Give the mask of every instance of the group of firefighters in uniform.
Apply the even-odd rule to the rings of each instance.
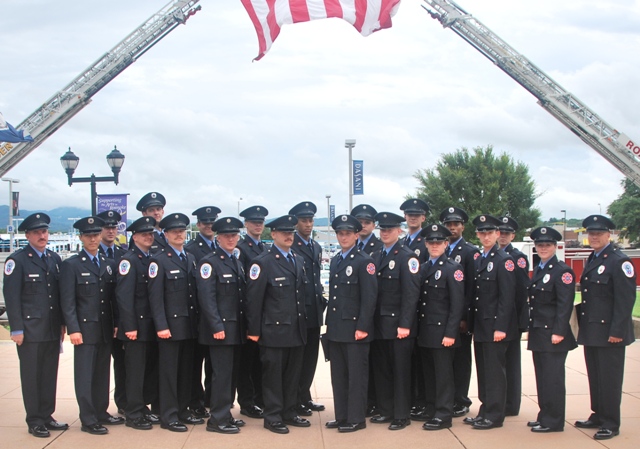
[[[324,425],[344,433],[366,428],[366,420],[398,431],[419,420],[425,430],[445,429],[470,412],[469,388],[473,347],[481,405],[475,417],[467,416],[462,421],[480,431],[503,426],[504,417],[519,414],[521,393],[521,334],[528,330],[528,349],[532,351],[540,412],[528,425],[536,433],[563,431],[565,422],[565,361],[569,350],[583,344],[593,413],[588,419],[575,422],[576,427],[598,429],[593,438],[607,439],[619,434],[621,393],[626,346],[634,341],[631,315],[635,299],[635,271],[630,260],[610,243],[611,219],[597,214],[583,220],[593,252],[580,280],[582,300],[577,309],[580,330],[576,341],[570,327],[576,280],[572,269],[554,255],[562,236],[551,227],[539,227],[530,232],[539,260],[530,279],[528,258],[510,244],[519,226],[513,218],[481,214],[473,219],[480,248],[465,241],[461,234],[470,217],[460,207],[447,207],[439,216],[440,223],[424,224],[430,207],[422,199],[409,199],[400,206],[403,216],[362,204],[331,222],[341,250],[331,259],[329,288],[325,299],[321,281],[322,247],[311,237],[316,206],[308,200],[265,224],[268,209],[255,205],[239,213],[244,222],[234,217],[219,217],[220,209],[209,205],[194,211],[199,234],[185,245],[189,217],[181,213],[164,214],[165,198],[158,192],[149,192],[136,205],[142,216],[127,227],[132,236],[127,252],[114,243],[121,215],[111,210],[74,222],[84,249],[65,260],[46,248],[50,218],[44,213],[31,214],[19,225],[29,244],[8,257],[4,271],[4,293],[13,341],[17,346],[28,432],[39,438],[69,427],[53,418],[60,346],[66,332],[74,348],[74,378],[82,432],[108,434],[108,425],[122,424],[145,431],[157,424],[170,431],[185,432],[188,424],[204,424],[212,432],[236,434],[245,423],[230,414],[236,394],[242,416],[263,419],[265,428],[276,433],[289,433],[289,426],[308,427],[312,413],[326,408],[312,400],[311,389],[320,349],[330,365],[335,417]],[[110,363],[113,356],[115,379],[114,400],[122,417],[108,414]],[[273,242],[269,249],[260,238],[265,226],[270,228]],[[372,234],[377,224],[381,238]]]

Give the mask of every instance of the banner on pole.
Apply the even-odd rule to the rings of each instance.
[[[364,195],[363,186],[363,160],[353,160],[353,195]]]
[[[12,215],[15,217],[20,215],[19,212],[19,192],[12,192]]]
[[[121,220],[118,224],[118,231],[116,239],[118,244],[124,248],[127,248],[126,227],[127,229],[127,200],[128,194],[105,194],[97,196],[97,213],[100,213],[111,210],[118,212],[121,216]]]
[[[330,205],[330,213],[329,224],[331,224],[335,219],[335,205]]]

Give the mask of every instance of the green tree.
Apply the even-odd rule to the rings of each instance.
[[[444,154],[433,169],[421,169],[413,176],[421,183],[416,194],[428,203],[432,211],[432,221],[437,221],[440,213],[445,207],[454,206],[463,208],[468,214],[471,220],[479,214],[488,213],[496,216],[509,215],[519,223],[520,229],[515,239],[521,239],[526,228],[535,226],[539,222],[541,211],[533,206],[538,196],[535,192],[535,182],[531,179],[527,165],[521,162],[516,162],[506,153],[496,156],[491,145],[485,148],[477,147],[470,151],[466,148],[458,149],[454,153]],[[465,228],[464,238],[475,242],[475,227],[469,223]]]
[[[630,242],[637,242],[640,238],[640,188],[634,184],[628,177],[621,182],[624,188],[624,192],[608,206],[607,211],[615,225],[617,229],[621,230],[621,236],[628,238]]]

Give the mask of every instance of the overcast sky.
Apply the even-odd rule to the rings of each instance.
[[[119,184],[100,183],[98,193],[130,193],[130,218],[136,218],[135,203],[146,192],[157,189],[167,197],[166,210],[188,213],[203,205],[217,205],[227,216],[256,203],[268,207],[271,217],[286,214],[291,206],[306,199],[317,203],[320,216],[326,216],[326,194],[340,214],[348,208],[348,152],[344,147],[344,139],[355,138],[354,159],[364,159],[364,196],[354,196],[354,205],[362,202],[396,213],[405,195],[416,192],[415,170],[432,167],[443,153],[490,144],[529,166],[540,196],[536,203],[545,218],[562,216],[560,209],[577,218],[602,211],[621,193],[621,174],[538,105],[535,98],[449,29],[444,29],[422,9],[420,0],[403,0],[392,27],[363,39],[347,21],[332,19],[285,26],[268,54],[260,62],[251,62],[258,52],[258,43],[252,23],[239,0],[201,0],[202,10],[171,33],[96,95],[88,106],[4,176],[20,179],[22,209],[49,209],[59,206],[89,207],[89,184],[68,185],[59,160],[69,146],[81,160],[75,176],[111,175],[105,159],[115,144],[126,157]],[[640,142],[640,1],[552,0],[459,0],[459,4],[618,129]],[[0,109],[8,122],[17,125],[54,94],[166,4],[168,0],[55,0],[3,0],[0,24]],[[3,183],[0,203],[7,204],[7,185]]]

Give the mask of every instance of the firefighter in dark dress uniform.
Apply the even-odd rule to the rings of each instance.
[[[510,341],[506,356],[507,370],[507,395],[505,411],[506,416],[517,416],[520,410],[522,390],[521,334],[528,329],[529,320],[528,289],[530,284],[529,269],[529,262],[527,256],[511,244],[519,227],[518,223],[512,217],[504,216],[499,218],[502,223],[499,227],[500,235],[498,242],[500,249],[511,255],[516,264],[516,301],[515,305],[520,338]]]
[[[43,213],[36,213],[26,217],[17,230],[24,232],[29,245],[16,251],[8,257],[5,263],[3,292],[11,331],[11,338],[16,344],[19,359],[22,394],[29,433],[37,437],[50,437],[49,430],[67,430],[68,424],[56,421],[52,416],[55,408],[60,345],[64,334],[64,327],[60,307],[58,285],[61,260],[58,254],[46,249],[49,236],[50,217]]]
[[[358,234],[357,246],[359,250],[363,251],[370,255],[375,251],[379,250],[382,246],[382,242],[375,236],[373,232],[375,228],[375,217],[377,213],[376,209],[367,204],[361,204],[354,207],[351,211],[350,215],[355,216],[362,226],[362,230]]]
[[[502,221],[492,215],[479,215],[472,221],[476,228],[476,234],[482,246],[482,255],[476,261],[476,297],[474,303],[474,319],[473,324],[474,342],[479,398],[482,404],[476,418],[466,417],[463,422],[472,425],[474,429],[484,430],[502,426],[504,422],[507,385],[506,374],[506,353],[509,341],[517,339],[519,335],[515,307],[515,290],[516,286],[515,263],[511,256],[499,249],[497,242],[500,232],[498,228]]]
[[[370,343],[373,339],[374,321],[377,293],[376,267],[372,257],[356,248],[357,234],[361,229],[361,225],[356,218],[348,215],[340,215],[331,223],[342,250],[332,258],[330,268],[330,286],[329,299],[326,317],[326,336],[330,363],[335,415],[335,419],[324,424],[329,428],[337,428],[339,432],[353,432],[366,427],[365,417],[367,404],[367,393],[369,378],[369,355]]]
[[[156,332],[153,323],[148,292],[148,268],[150,261],[150,248],[154,241],[154,231],[156,223],[154,217],[141,217],[132,223],[127,229],[132,235],[132,245],[119,262],[116,290],[116,297],[119,314],[117,339],[124,344],[126,379],[125,385],[127,401],[125,412],[127,426],[139,430],[150,430],[153,424],[159,423],[159,418],[147,408],[147,403],[158,405],[158,377]]]
[[[270,221],[267,226],[271,228],[274,243],[270,250],[256,257],[250,267],[247,294],[248,338],[260,345],[263,378],[262,383],[265,407],[263,415],[265,428],[275,433],[284,434],[290,432],[286,424],[298,427],[310,427],[309,421],[297,415],[298,388],[306,339],[305,302],[304,292],[306,279],[304,275],[302,258],[291,251],[297,217],[290,215],[286,215]]]
[[[244,270],[234,254],[242,222],[235,217],[226,217],[218,220],[213,224],[213,229],[217,234],[218,248],[212,253],[202,258],[199,262],[197,280],[200,316],[199,325],[199,342],[209,350],[212,369],[211,384],[207,387],[207,391],[213,392],[209,400],[211,416],[207,423],[207,431],[228,434],[238,433],[245,423],[241,420],[234,419],[230,412],[234,397],[233,380],[239,365],[240,348],[246,337],[243,312],[246,288]]]
[[[262,375],[259,345],[248,339],[241,347],[240,362],[240,367],[237,374],[237,398],[241,414],[253,418],[262,418],[264,403],[262,397]],[[267,245],[260,239],[264,229],[265,218],[269,215],[268,209],[260,205],[254,205],[240,212],[240,216],[244,218],[244,226],[247,234],[238,242],[237,247],[240,252],[239,259],[244,269],[245,275],[248,275],[251,264],[257,256],[268,250]]]
[[[374,323],[374,340],[371,345],[373,369],[376,392],[378,414],[370,418],[371,423],[389,423],[389,430],[400,430],[410,424],[409,414],[411,407],[411,360],[417,333],[417,306],[420,289],[420,264],[415,253],[399,241],[400,227],[405,218],[390,212],[380,212],[375,217],[380,229],[380,238],[384,247],[372,255],[377,264],[378,293]]]
[[[210,388],[211,382],[212,369],[208,346],[196,342],[194,353],[194,366],[192,384],[192,395],[189,408],[193,416],[201,418],[210,417],[205,407],[209,405],[209,400],[211,396]],[[211,254],[216,248],[216,244],[212,227],[221,211],[217,206],[204,206],[191,213],[198,218],[196,225],[199,231],[196,237],[189,242],[185,247],[186,251],[194,255],[197,264],[204,257]],[[203,361],[205,377],[204,388],[202,381]]]
[[[150,303],[154,324],[159,341],[159,383],[161,428],[176,432],[184,432],[188,430],[185,424],[203,424],[205,420],[192,415],[188,409],[191,393],[194,348],[197,336],[197,294],[195,277],[197,268],[195,257],[184,250],[184,242],[189,219],[185,214],[173,213],[164,217],[160,224],[167,239],[168,245],[164,251],[153,254],[150,261],[148,274],[149,280],[148,286]]]
[[[619,250],[614,248],[610,241],[610,230],[616,228],[611,220],[601,215],[591,215],[583,221],[582,226],[586,228],[590,246],[594,251],[590,256],[581,277],[582,302],[579,306],[579,325],[578,344],[584,346],[585,359],[588,375],[592,414],[585,420],[576,421],[575,426],[582,428],[599,428],[593,438],[600,440],[611,438],[619,434],[620,420],[620,409],[626,346],[635,341],[632,319],[632,311],[634,306],[636,293],[636,275],[633,264],[627,256]]]
[[[556,257],[557,242],[563,239],[559,232],[549,227],[540,227],[533,230],[530,235],[535,244],[536,251],[541,261],[535,268],[528,291],[531,311],[528,341],[528,349],[532,351],[538,397],[539,412],[535,420],[527,423],[533,433],[542,433],[562,431],[564,427],[566,395],[565,380],[565,362],[569,351],[577,347],[570,325],[570,321],[575,293],[575,276],[570,267]]]
[[[480,255],[478,248],[465,240],[463,234],[468,217],[467,213],[462,209],[451,206],[442,211],[439,218],[442,224],[452,233],[448,238],[447,256],[463,266],[464,281],[465,304],[459,328],[459,336],[454,351],[454,380],[455,388],[453,417],[461,417],[467,414],[472,403],[468,395],[472,370],[472,334],[470,330],[472,319],[472,308],[475,298],[475,261]]]
[[[104,226],[102,230],[99,251],[104,257],[114,260],[117,266],[126,251],[115,243],[121,216],[117,211],[109,210],[96,215],[104,220]],[[126,379],[125,358],[123,342],[114,338],[112,345],[112,351],[114,378],[114,401],[118,409],[118,413],[123,414],[126,408],[127,401],[126,390]],[[118,328],[118,314],[114,313],[114,324]],[[118,310],[114,304],[114,312]]]
[[[154,243],[151,248],[151,252],[155,254],[156,253],[164,250],[167,246],[167,241],[162,230],[159,226],[164,216],[164,208],[166,204],[166,200],[164,196],[158,192],[149,192],[140,199],[136,206],[136,209],[141,212],[143,216],[148,216],[153,217],[156,221],[156,235],[154,235]]]
[[[420,268],[421,288],[418,314],[419,326],[417,343],[421,353],[427,402],[426,414],[433,416],[422,425],[424,430],[438,430],[451,427],[452,423],[455,390],[454,371],[454,361],[455,347],[459,345],[459,327],[465,304],[464,279],[463,267],[453,259],[447,257],[447,240],[452,234],[442,225],[432,224],[425,227],[422,232],[430,257],[428,261]]]
[[[74,372],[75,390],[80,412],[81,430],[92,434],[101,435],[109,432],[103,425],[124,424],[124,418],[108,415],[111,347],[115,329],[112,308],[115,308],[116,265],[114,261],[99,254],[100,237],[104,223],[100,217],[87,217],[75,222],[73,226],[79,230],[83,248],[80,253],[65,260],[61,266],[60,289],[60,300],[64,319],[71,342],[74,346]]]
[[[320,274],[322,265],[322,247],[312,238],[314,219],[317,208],[315,204],[309,201],[304,201],[290,209],[289,214],[294,215],[298,219],[292,250],[304,260],[304,274],[306,278],[305,289],[306,322],[307,334],[304,352],[302,370],[300,378],[298,414],[302,416],[311,416],[313,411],[323,411],[325,406],[312,400],[310,391],[317,365],[320,341],[320,329],[322,325],[325,302]]]

